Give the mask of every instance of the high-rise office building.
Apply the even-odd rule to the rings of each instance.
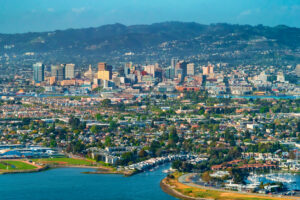
[[[57,80],[60,81],[65,80],[65,64],[64,66],[63,64],[59,66],[57,72]]]
[[[179,62],[178,58],[172,58],[171,61],[171,67],[174,68],[175,68],[176,64]]]
[[[65,66],[63,65],[52,65],[51,68],[51,76],[56,78],[56,81],[61,81],[65,79]]]
[[[98,71],[105,71],[106,69],[107,64],[103,62],[99,63],[98,64]]]
[[[165,74],[165,78],[170,79],[174,79],[175,75],[175,68],[172,68],[170,65],[169,67],[165,69],[165,73],[163,74]]]
[[[98,63],[98,79],[107,80],[111,80],[112,78],[112,66],[108,65],[105,63]]]
[[[57,75],[58,67],[60,66],[56,65],[51,65],[51,75],[52,77],[56,77],[57,79]]]
[[[203,75],[209,75],[214,73],[214,66],[210,65],[209,65],[206,67],[201,68],[203,69]]]
[[[73,79],[75,76],[75,64],[66,64],[65,67],[65,78],[68,79]]]
[[[194,63],[191,63],[187,64],[187,75],[194,76],[195,74]]]
[[[124,76],[127,77],[128,77],[130,73],[130,69],[125,63],[124,68]]]
[[[177,62],[175,69],[175,77],[176,75],[178,78],[179,73],[182,80],[183,80],[187,73],[187,64],[186,62],[182,60],[182,61]]]
[[[39,83],[43,81],[44,81],[44,71],[45,67],[44,64],[43,64],[40,62],[33,64],[33,79],[35,83]]]
[[[144,71],[146,71],[146,72],[154,77],[155,76],[156,66],[154,65],[146,65],[148,66],[144,66]]]

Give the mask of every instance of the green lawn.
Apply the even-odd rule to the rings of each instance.
[[[0,161],[0,169],[3,170],[26,170],[35,169],[38,168],[34,166],[20,161]]]
[[[69,165],[85,165],[89,166],[93,165],[93,161],[85,159],[81,159],[65,158],[44,158],[42,159],[32,159],[32,161],[37,162],[39,162],[47,164],[52,164]]]

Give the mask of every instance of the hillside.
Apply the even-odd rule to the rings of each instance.
[[[139,25],[127,26],[120,24],[105,25],[95,28],[71,29],[48,32],[36,33],[12,34],[0,34],[0,51],[9,55],[14,55],[16,60],[22,59],[25,52],[34,52],[35,54],[31,60],[38,59],[42,60],[46,63],[57,62],[78,62],[82,64],[88,61],[92,63],[100,59],[114,62],[130,60],[136,61],[151,60],[162,60],[172,56],[176,56],[189,59],[196,56],[199,62],[203,61],[215,61],[219,60],[230,63],[241,62],[248,62],[255,58],[255,62],[265,62],[271,59],[271,62],[299,62],[300,56],[300,29],[284,26],[268,27],[260,25],[256,26],[244,25],[217,24],[203,25],[196,23],[170,22],[166,22],[147,25]],[[133,52],[135,56],[125,56],[125,52]]]

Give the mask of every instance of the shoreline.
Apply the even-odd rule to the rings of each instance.
[[[31,173],[40,172],[50,169],[50,167],[48,166],[43,166],[45,167],[40,167],[35,169],[25,170],[16,170],[4,171],[0,171],[0,175],[11,174],[26,173]]]
[[[209,200],[213,199],[228,200],[247,199],[268,200],[277,200],[281,199],[292,200],[299,199],[299,197],[287,196],[280,196],[282,197],[275,196],[271,196],[253,193],[241,193],[233,191],[227,190],[221,190],[212,188],[208,188],[203,186],[196,187],[191,185],[187,185],[180,182],[178,180],[179,176],[175,178],[170,181],[173,181],[174,185],[168,183],[170,180],[167,176],[163,180],[161,180],[160,185],[161,189],[166,193],[174,197],[184,200]],[[192,191],[189,193],[194,195],[192,196],[188,196],[180,191],[176,190],[181,187],[181,190],[188,190]],[[208,196],[198,197],[194,197],[195,194],[201,194],[206,195]],[[209,195],[209,193],[211,193],[214,195]]]
[[[29,173],[35,173],[53,169],[60,168],[76,168],[95,169],[96,171],[85,172],[81,172],[81,173],[88,174],[117,174],[127,176],[131,176],[137,173],[135,172],[129,172],[119,171],[115,171],[112,169],[106,168],[102,166],[97,166],[79,165],[51,165],[47,164],[49,165],[41,166],[33,165],[37,167],[36,169],[24,170],[16,170],[4,171],[0,171],[0,175],[10,174]]]
[[[177,191],[171,186],[166,183],[166,178],[164,178],[164,179],[160,181],[160,186],[163,191],[164,192],[169,195],[174,197],[177,198],[184,200],[212,200],[210,199],[204,198],[200,198],[187,196]]]

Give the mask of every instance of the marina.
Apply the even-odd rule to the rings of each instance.
[[[250,175],[247,179],[247,183],[253,185],[259,185],[263,182],[264,184],[269,183],[281,183],[287,188],[288,192],[299,191],[300,189],[300,175],[296,173],[271,173],[273,172],[266,174],[250,174]]]

